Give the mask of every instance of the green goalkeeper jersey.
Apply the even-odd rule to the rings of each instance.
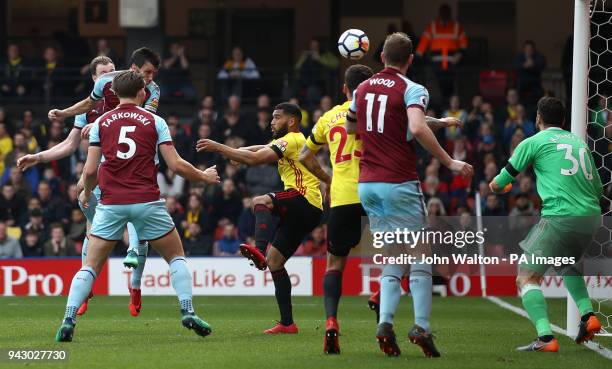
[[[502,188],[512,181],[517,174],[525,169],[531,163],[536,174],[537,190],[543,202],[542,216],[574,216],[578,217],[600,215],[601,211],[599,204],[603,189],[601,181],[591,153],[584,141],[573,133],[556,127],[550,127],[523,141],[517,146],[508,164],[494,180]]]

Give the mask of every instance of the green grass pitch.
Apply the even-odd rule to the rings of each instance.
[[[295,320],[301,330],[298,335],[269,336],[261,333],[277,320],[277,308],[273,297],[196,297],[194,301],[197,312],[213,326],[213,334],[203,339],[181,327],[176,299],[172,297],[143,297],[143,309],[140,317],[131,317],[127,307],[128,297],[109,297],[97,296],[91,301],[88,313],[78,319],[73,343],[55,343],[53,339],[63,314],[66,297],[1,298],[0,303],[0,348],[68,348],[70,357],[68,363],[29,363],[27,367],[64,368],[252,368],[437,368],[538,368],[574,368],[581,369],[612,368],[612,362],[564,337],[560,337],[561,351],[557,354],[515,353],[515,346],[528,343],[536,335],[528,320],[480,298],[435,298],[433,305],[433,328],[442,357],[438,359],[426,359],[417,347],[407,342],[406,335],[413,321],[410,297],[403,297],[396,319],[396,329],[403,355],[396,358],[385,357],[379,350],[374,337],[375,327],[373,312],[367,310],[365,297],[344,297],[340,305],[341,343],[342,355],[329,357],[322,353],[324,326],[322,297],[297,297],[293,299]],[[565,300],[548,300],[553,323],[565,326]],[[0,362],[0,368],[25,367],[24,363],[12,365]],[[611,347],[612,339],[602,338],[604,345]],[[519,305],[519,300],[515,298],[506,300]]]

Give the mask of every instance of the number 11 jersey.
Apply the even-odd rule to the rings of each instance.
[[[90,132],[90,146],[100,146],[104,160],[100,166],[98,173],[98,180],[101,191],[101,203],[105,205],[117,205],[152,202],[160,199],[160,193],[157,181],[157,175],[159,162],[158,155],[158,146],[164,144],[172,145],[172,141],[167,124],[164,119],[148,111],[133,104],[123,104],[99,117],[94,123]]]
[[[418,176],[416,168],[416,154],[412,136],[408,126],[407,108],[414,107],[421,109],[425,112],[429,98],[428,91],[422,86],[410,80],[394,68],[386,68],[360,84],[354,92],[350,110],[357,115],[357,133],[362,141],[362,155],[360,163],[360,171],[359,182],[373,182],[396,183],[418,180]]]

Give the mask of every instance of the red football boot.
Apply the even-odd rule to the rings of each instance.
[[[130,288],[130,298],[129,309],[132,316],[138,316],[140,313],[141,308],[142,304],[141,297],[141,290],[139,289],[134,289]]]
[[[88,296],[83,303],[82,303],[77,312],[77,316],[81,316],[84,315],[88,308],[88,301],[93,297],[93,293],[91,291]]]
[[[340,354],[339,339],[338,340],[339,332],[339,326],[337,321],[335,317],[328,317],[326,323],[326,327],[324,345],[324,353],[329,354]]]
[[[296,334],[298,333],[298,329],[297,324],[293,323],[289,325],[284,325],[279,322],[277,322],[273,327],[264,331],[263,333],[268,334]]]
[[[241,244],[239,248],[242,255],[246,258],[250,260],[256,268],[263,271],[267,268],[266,258],[265,257],[258,248],[249,244]]]

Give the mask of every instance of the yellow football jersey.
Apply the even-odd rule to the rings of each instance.
[[[309,149],[316,151],[320,149],[321,145],[328,144],[333,172],[332,182],[330,191],[331,201],[331,207],[360,203],[358,192],[359,166],[362,145],[357,135],[347,133],[344,127],[350,104],[350,100],[343,104],[335,106],[321,117],[313,128],[311,134],[305,142]]]
[[[278,161],[278,171],[282,181],[283,181],[285,190],[294,189],[301,193],[305,197],[309,203],[322,210],[322,197],[320,191],[320,180],[306,169],[299,161],[299,154],[306,140],[304,136],[301,132],[290,132],[281,138],[273,140],[271,145],[276,153],[282,153],[282,157]]]

